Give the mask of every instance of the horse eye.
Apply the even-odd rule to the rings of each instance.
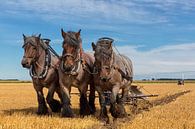
[[[106,66],[106,70],[109,70],[108,66],[107,68]]]
[[[33,50],[36,50],[36,47],[33,47]]]

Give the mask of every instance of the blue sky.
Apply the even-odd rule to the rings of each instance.
[[[23,55],[23,51],[21,47],[23,42],[22,35],[23,33],[28,35],[41,33],[43,38],[49,38],[52,40],[51,45],[61,55],[61,45],[62,39],[60,30],[62,27],[66,31],[70,30],[77,31],[82,28],[81,34],[83,42],[83,46],[86,51],[91,51],[91,42],[96,40],[101,37],[108,36],[115,39],[115,44],[120,52],[132,59],[134,66],[134,72],[136,76],[140,75],[171,72],[181,73],[184,71],[195,71],[195,0],[115,0],[50,0],[8,0],[0,3],[0,53],[1,57],[0,70],[0,78],[17,78],[22,80],[29,79],[28,71],[20,66],[20,62]],[[194,77],[195,74],[192,74],[188,77]]]

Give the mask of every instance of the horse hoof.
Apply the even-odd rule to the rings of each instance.
[[[109,124],[109,117],[104,115],[102,116],[101,114],[99,117],[99,120],[106,124]]]
[[[115,118],[122,118],[126,116],[127,116],[123,105],[114,104],[116,105],[111,105],[110,107],[110,111],[111,115]]]
[[[49,104],[50,108],[51,108],[52,112],[60,112],[61,110],[61,108],[62,106],[60,102],[56,100],[52,100]]]
[[[85,110],[80,109],[80,116],[84,116],[82,117],[86,116],[91,115],[91,114],[90,110],[83,111]]]
[[[90,107],[90,113],[91,115],[95,115],[96,111],[95,105],[94,107]]]
[[[71,106],[66,106],[62,108],[61,116],[64,117],[74,117],[74,113],[73,113],[71,108],[69,107]]]
[[[71,118],[75,117],[75,115],[70,113],[71,114],[65,113],[67,114],[63,114],[60,116],[65,117]]]
[[[49,113],[47,108],[43,108],[45,109],[38,109],[37,114],[40,115],[45,115]]]

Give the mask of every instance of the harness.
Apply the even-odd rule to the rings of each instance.
[[[72,54],[68,53],[66,53],[66,54],[62,56],[62,61],[60,65],[60,69],[61,69],[63,73],[70,75],[77,75],[79,71],[81,66],[81,62],[82,60],[80,56],[80,52],[78,55],[78,59],[77,57],[74,61],[74,65],[75,63],[76,65],[77,66],[73,65],[75,66],[70,70],[72,71],[67,72],[64,67],[64,60],[63,59],[67,56],[71,56],[73,59],[74,57]]]
[[[79,49],[75,52],[77,52],[77,57],[76,57],[72,54],[71,53],[67,53],[63,54],[62,59],[60,64],[60,68],[63,73],[69,75],[74,75],[72,76],[78,75],[78,73],[82,66],[82,69],[90,74],[92,74],[92,69],[90,69],[90,67],[88,63],[86,63],[86,61],[82,58],[83,54],[82,53],[82,49],[81,42],[77,39],[74,38],[74,37],[67,33],[69,37],[70,42],[69,40],[69,42],[70,44],[79,45]],[[66,71],[65,68],[64,64],[65,60],[63,59],[68,56],[69,56],[73,58],[74,60],[74,65],[72,69],[70,70],[72,71]]]
[[[74,55],[70,53],[64,53],[66,54],[62,55],[62,59],[60,64],[60,68],[63,73],[66,74],[71,75],[75,76],[73,75],[78,75],[78,73],[80,69],[82,64],[81,61],[82,63],[82,59],[81,46],[79,40],[74,38],[69,34],[68,33],[69,39],[71,44],[77,45],[78,44],[80,45],[78,50],[76,51],[78,52],[77,57],[74,57]],[[64,65],[65,60],[64,59],[68,56],[69,56],[73,58],[74,60],[74,67],[70,70],[72,71],[66,71]]]
[[[48,43],[50,42],[50,39],[40,39],[39,42],[41,47],[44,49],[45,53],[45,60],[43,69],[41,73],[39,74],[36,73],[35,69],[35,65],[39,57],[38,50],[39,52],[38,48],[39,49],[38,45],[33,44],[33,42],[28,42],[24,43],[23,47],[25,47],[25,45],[29,44],[36,47],[36,53],[34,57],[31,58],[33,58],[33,62],[31,66],[30,65],[29,73],[31,77],[37,79],[41,79],[45,78],[48,72],[49,68],[51,65],[51,53],[52,53],[57,57],[59,58],[59,56]]]
[[[121,68],[117,67],[114,63],[115,62],[115,58],[116,54],[115,56],[114,51],[112,54],[113,58],[112,56],[113,61],[112,59],[112,64],[109,66],[102,66],[102,68],[109,68],[110,70],[110,74],[108,76],[107,80],[110,80],[113,74],[114,74],[114,70],[119,70],[117,71],[121,74],[122,78],[124,78],[129,81],[132,81],[132,76],[131,78],[128,74],[126,63],[125,65],[124,60],[122,56],[121,55],[120,53],[119,55],[121,58],[123,64],[125,68],[125,73]],[[106,41],[107,43],[107,41],[112,43],[114,40],[110,38],[106,37],[102,37],[104,38],[100,38],[97,42]],[[93,73],[91,74],[98,74],[100,70],[100,68],[99,70],[96,64],[94,66]]]
[[[41,79],[45,78],[48,72],[49,66],[50,68],[51,60],[51,54],[49,50],[47,48],[45,51],[46,55],[45,56],[45,61],[43,69],[41,73],[41,74],[38,75],[35,71],[34,65],[36,64],[34,63],[32,64],[29,71],[30,75],[32,78]]]

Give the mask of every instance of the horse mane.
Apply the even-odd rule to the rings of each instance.
[[[35,34],[32,34],[31,37],[39,37]]]
[[[80,45],[82,42],[81,38],[79,36],[78,40],[75,35],[77,33],[72,31],[67,31],[67,34],[66,39],[65,39],[68,44],[78,47],[80,47]]]
[[[111,57],[112,53],[114,53],[112,45],[111,48],[108,40],[99,40],[101,41],[97,41],[97,46],[102,47],[98,49],[100,49],[100,53],[98,54],[101,54],[104,58],[109,59]]]

